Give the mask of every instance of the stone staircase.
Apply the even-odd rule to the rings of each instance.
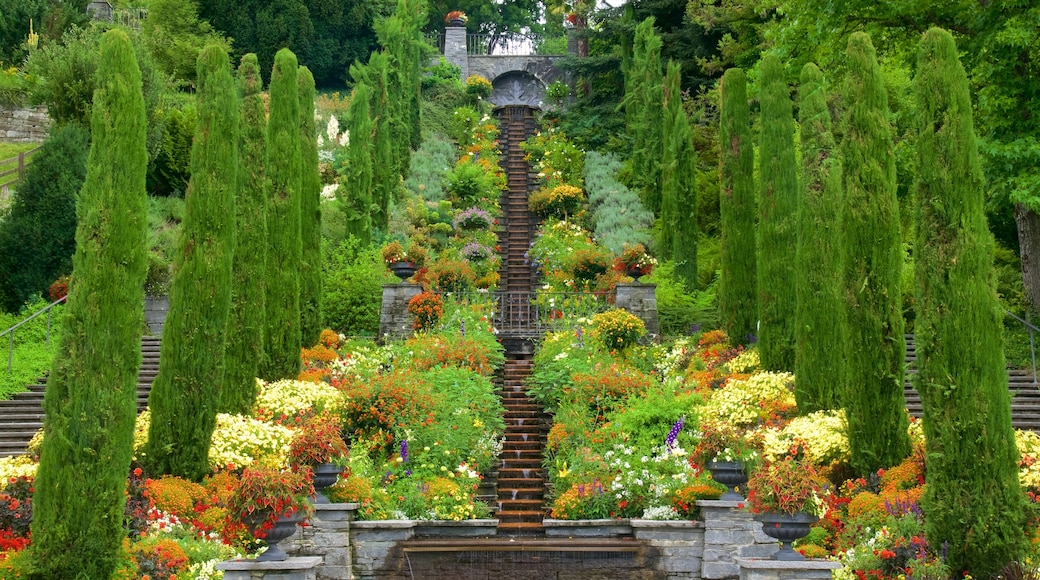
[[[29,387],[28,391],[17,394],[9,400],[0,401],[0,457],[20,455],[26,451],[27,445],[33,436],[43,425],[43,412],[42,405],[46,383],[46,376]],[[138,378],[137,393],[137,406],[139,412],[147,406],[148,394],[159,367],[160,341],[158,337],[144,336],[141,345],[143,358]]]
[[[1040,385],[1036,384],[1031,370],[1025,370],[1009,368],[1009,388],[1011,395],[1012,425],[1017,429],[1040,431]],[[913,386],[908,377],[905,388],[905,393],[907,408],[912,416],[919,418],[924,414],[920,395]],[[913,335],[907,334],[906,339],[906,352],[907,374],[910,375],[916,372],[916,346]]]
[[[534,278],[527,255],[538,221],[528,210],[528,194],[537,184],[537,180],[531,175],[530,167],[519,144],[535,132],[536,122],[529,107],[504,107],[497,112],[501,125],[499,143],[502,151],[500,165],[507,175],[508,190],[503,193],[500,204],[503,214],[499,221],[499,236],[502,258],[500,287],[505,292],[529,292],[533,290]]]
[[[542,463],[545,435],[546,416],[539,404],[529,397],[526,391],[526,378],[531,374],[532,360],[524,355],[507,355],[504,371],[501,395],[505,410],[506,427],[497,480],[498,530],[499,535],[527,536],[543,534],[542,523],[544,512],[545,475]]]

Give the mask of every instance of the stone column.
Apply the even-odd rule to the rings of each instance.
[[[741,574],[737,558],[767,558],[778,550],[778,542],[763,533],[759,522],[754,521],[751,513],[744,508],[746,502],[712,500],[700,500],[695,503],[702,511],[704,522],[704,550],[702,560],[701,577],[707,580],[716,580],[734,578]]]
[[[224,571],[224,580],[316,580],[316,569],[321,563],[321,557],[291,557],[283,561],[277,562],[258,562],[254,560],[238,560],[221,562],[216,565],[216,569]]]
[[[292,555],[319,557],[323,562],[317,570],[317,580],[347,580],[353,577],[351,568],[352,564],[350,540],[350,527],[359,504],[355,503],[331,503],[327,504],[316,504],[308,526],[300,528],[297,534],[291,538],[293,546]]]
[[[444,57],[449,62],[459,66],[461,70],[461,79],[464,84],[469,75],[467,43],[467,29],[463,26],[447,26],[445,30]]]
[[[616,287],[615,305],[630,312],[642,320],[645,324],[648,336],[652,341],[660,336],[660,328],[655,291],[656,284],[628,283],[618,283]]]
[[[413,332],[413,321],[407,310],[408,302],[415,296],[422,292],[422,287],[417,284],[384,284],[383,289],[379,334],[380,340],[388,338],[406,338],[411,336]]]

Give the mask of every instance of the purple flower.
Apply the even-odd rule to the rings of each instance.
[[[465,321],[461,319],[460,324],[460,335],[464,337],[465,335]]]
[[[666,439],[666,449],[670,451],[674,448],[678,435],[684,427],[684,417],[680,417],[678,421],[672,427]]]
[[[402,440],[400,446],[400,456],[403,462],[408,462],[408,447],[407,440]]]

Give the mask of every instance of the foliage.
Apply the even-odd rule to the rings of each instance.
[[[664,99],[664,111],[662,117],[661,195],[660,218],[658,225],[657,247],[660,255],[675,262],[677,275],[690,286],[697,286],[697,232],[695,215],[697,203],[697,174],[696,169],[697,155],[692,138],[689,120],[683,106],[680,84],[680,65],[674,61],[669,61],[662,91]]]
[[[821,490],[820,478],[812,464],[788,457],[781,460],[769,463],[752,474],[747,483],[747,498],[753,512],[758,513],[770,512],[784,514],[795,514],[800,512],[820,516],[822,507],[819,496]]]
[[[240,109],[226,53],[219,45],[207,46],[199,57],[199,120],[192,155],[192,176],[186,201],[186,215],[175,261],[170,310],[165,321],[160,370],[154,381],[149,402],[153,417],[149,434],[148,465],[155,473],[179,475],[191,479],[199,479],[209,471],[207,457],[219,401],[224,368],[225,332],[231,305],[232,266],[235,241],[235,212],[226,210],[234,208],[238,169],[237,140]]]
[[[306,67],[300,67],[297,77],[298,82],[300,115],[299,122],[301,159],[300,195],[300,228],[301,244],[299,305],[301,317],[300,327],[302,344],[312,344],[317,341],[323,326],[322,316],[321,229],[321,211],[320,207],[321,179],[319,168],[314,102],[314,77]]]
[[[228,500],[227,509],[227,527],[229,531],[246,527],[255,538],[264,538],[269,530],[273,528],[275,521],[281,517],[299,514],[306,516],[311,509],[309,499],[315,492],[305,472],[295,472],[263,467],[248,467],[242,471],[241,479]]]
[[[661,66],[662,39],[654,32],[655,19],[649,16],[636,27],[631,60],[623,69],[625,76],[625,94],[624,101],[627,131],[632,140],[632,156],[630,160],[631,187],[638,190],[645,207],[658,216],[661,211],[660,183],[661,171],[660,163],[663,153],[662,126],[663,78]]]
[[[41,149],[34,154],[32,163],[26,170],[25,179],[15,188],[11,210],[0,222],[0,297],[4,311],[16,311],[32,294],[41,293],[57,278],[71,271],[75,241],[76,219],[75,210],[76,198],[85,178],[90,133],[77,123],[70,123],[54,130]]]
[[[141,37],[155,61],[156,66],[165,74],[179,82],[191,86],[197,86],[196,64],[200,54],[206,46],[216,44],[226,52],[232,47],[230,41],[214,31],[208,22],[199,19],[197,3],[178,0],[154,0],[148,4],[147,16],[141,23]]]
[[[834,463],[847,463],[849,458],[849,448],[847,434],[847,425],[843,409],[835,411],[818,411],[793,418],[783,429],[767,428],[763,435],[763,456],[770,461],[775,461],[789,454],[796,453],[798,458],[806,460],[817,466],[829,466]]]
[[[633,270],[638,271],[643,275],[650,274],[653,269],[657,264],[657,260],[649,254],[643,244],[639,243],[633,245],[624,245],[621,251],[615,260],[613,266],[616,271],[623,272]]]
[[[413,318],[413,326],[417,332],[426,332],[433,328],[439,321],[443,314],[443,302],[438,294],[426,291],[413,297],[408,303],[407,308],[408,312]]]
[[[576,214],[583,204],[584,200],[584,194],[581,188],[563,184],[551,188],[545,187],[531,194],[528,200],[528,205],[531,212],[543,218],[553,218],[567,220],[568,216]]]
[[[763,369],[775,371],[791,371],[794,367],[795,352],[794,317],[796,306],[794,291],[795,253],[797,241],[798,196],[794,144],[794,125],[788,87],[784,79],[782,63],[775,56],[767,55],[762,60],[762,100],[761,132],[759,137],[760,171],[758,204],[759,214],[757,267],[759,315],[758,343]]]
[[[433,135],[424,139],[422,145],[413,155],[409,170],[409,174],[405,180],[405,186],[412,194],[421,196],[424,201],[438,202],[444,198],[444,175],[454,158],[455,150],[449,141],[442,136]]]
[[[747,344],[757,332],[758,307],[755,228],[754,149],[752,138],[745,75],[740,69],[730,69],[724,75],[719,85],[721,104],[721,121],[719,139],[722,144],[720,166],[720,187],[721,239],[722,255],[719,299],[722,327],[735,343]]]
[[[610,154],[606,155],[591,151],[586,154],[584,178],[590,210],[589,220],[592,224],[596,239],[603,245],[614,252],[621,250],[625,244],[650,244],[649,230],[654,216],[644,208],[637,194],[631,191],[614,178],[622,165],[616,156]]]
[[[162,128],[161,136],[147,174],[147,185],[149,193],[154,196],[167,196],[183,198],[187,189],[191,173],[191,149],[197,121],[197,109],[194,97],[179,94],[169,96],[155,114]]]
[[[266,340],[264,332],[267,242],[267,207],[264,159],[266,152],[266,119],[256,55],[249,54],[244,56],[238,70],[238,82],[242,95],[237,151],[238,167],[235,202],[236,220],[231,303],[226,333],[225,368],[221,389],[219,411],[229,413],[245,413],[252,407],[256,393],[256,380]]]
[[[796,343],[794,372],[798,378],[795,391],[800,413],[837,408],[840,403],[840,389],[836,381],[845,376],[844,357],[834,356],[833,347],[843,341],[843,323],[841,269],[839,261],[841,244],[837,218],[840,212],[842,168],[840,160],[835,156],[836,143],[831,132],[831,114],[827,105],[822,73],[814,64],[808,64],[802,69],[801,78],[799,115],[802,157],[801,180],[802,201],[798,219],[798,240],[794,266],[797,303],[794,326]]]
[[[61,332],[64,309],[64,305],[57,305],[50,311],[50,346],[46,345],[47,337],[48,314],[40,315],[14,332],[13,341],[13,351],[9,351],[12,362],[11,371],[0,374],[0,400],[9,398],[13,394],[24,391],[25,387],[41,377],[51,368]],[[25,304],[23,309],[16,315],[8,315],[0,314],[0,327],[6,330],[29,316],[47,306],[48,302],[38,298]]]
[[[431,288],[445,292],[462,292],[472,289],[476,281],[476,276],[471,266],[466,261],[443,258],[439,260],[429,267],[427,275],[427,280]]]
[[[486,99],[491,95],[492,89],[492,85],[491,81],[484,77],[479,75],[471,75],[466,79],[465,86],[466,95],[478,99]]]
[[[881,81],[875,50],[868,36],[856,32],[849,38],[847,54],[849,65],[845,81],[844,96],[848,104],[843,121],[844,136],[840,146],[844,167],[845,198],[840,219],[844,236],[842,257],[846,320],[845,356],[847,364],[843,401],[847,412],[852,469],[861,475],[895,464],[909,453],[904,393],[904,374],[905,344],[900,303],[900,270],[902,263],[891,124],[888,120],[888,98]]]
[[[355,238],[341,243],[337,248],[327,247],[324,253],[323,267],[325,279],[323,285],[323,312],[327,326],[349,336],[365,335],[373,336],[378,332],[382,289],[382,285],[391,274],[387,271],[377,249],[360,246]]]
[[[125,532],[122,527],[127,472],[131,461],[137,373],[140,362],[140,334],[144,319],[142,304],[146,263],[145,114],[140,75],[131,41],[124,32],[113,30],[100,39],[98,89],[94,98],[91,147],[86,179],[79,196],[76,253],[73,258],[74,279],[67,305],[59,351],[50,375],[44,401],[45,414],[42,462],[37,474],[32,530],[33,561],[38,573],[46,577],[80,577],[107,578],[116,569]],[[97,336],[105,336],[102,351],[97,351]]]
[[[301,347],[300,316],[301,207],[300,188],[301,169],[299,96],[297,79],[298,69],[296,56],[286,48],[277,53],[270,86],[270,113],[267,128],[267,160],[265,164],[268,206],[268,246],[265,280],[265,351],[258,375],[268,380],[296,377],[300,369],[299,351]]]
[[[746,427],[776,419],[775,415],[789,414],[794,410],[795,404],[793,392],[794,376],[788,373],[759,372],[746,379],[729,381],[715,392],[700,413],[705,420],[711,419],[726,422],[733,425]]]
[[[759,455],[753,442],[748,439],[740,429],[720,421],[711,420],[701,422],[696,446],[691,456],[692,460],[703,466],[710,462],[731,462],[738,461],[744,464],[746,470],[757,462]]]
[[[591,323],[592,327],[591,336],[597,340],[608,350],[624,351],[634,345],[646,332],[645,326],[642,320],[625,310],[619,309],[613,309],[593,316]]]
[[[580,185],[584,169],[584,153],[573,144],[562,130],[550,127],[536,133],[521,144],[525,157],[544,184],[545,188],[551,190],[558,185]]]
[[[984,214],[985,187],[976,145],[967,76],[959,61],[957,48],[949,31],[933,28],[922,37],[918,53],[919,69],[913,85],[918,114],[918,158],[915,256],[917,309],[918,374],[914,378],[923,401],[927,456],[927,486],[922,503],[927,515],[925,530],[930,543],[950,542],[949,564],[953,570],[965,569],[978,576],[996,574],[1002,565],[1023,555],[1022,521],[1025,515],[1016,469],[1016,456],[1001,339],[1002,323],[992,275],[993,241]],[[963,477],[966,469],[988,474],[984,481]]]
[[[341,435],[341,427],[339,419],[334,415],[326,413],[316,416],[304,423],[295,434],[289,449],[289,462],[294,469],[304,466],[312,466],[323,463],[330,463],[334,460],[344,457],[348,454],[348,449]]]
[[[256,381],[257,392],[255,405],[251,410],[254,417],[259,420],[288,425],[298,425],[309,419],[316,412],[339,409],[342,394],[334,387],[324,382],[316,382],[286,379],[274,382]]]

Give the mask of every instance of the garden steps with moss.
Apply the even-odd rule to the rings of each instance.
[[[1011,395],[1012,425],[1017,429],[1040,431],[1040,385],[1035,383],[1032,371],[1028,369],[1008,368],[1009,381],[1008,387]],[[905,394],[907,407],[911,415],[918,418],[922,416],[923,410],[920,394],[916,391],[908,377],[905,387]],[[907,374],[911,375],[916,372],[916,346],[913,335],[906,335],[906,356]]]
[[[15,395],[9,400],[0,401],[0,457],[19,455],[24,453],[31,438],[43,425],[43,410],[42,405],[46,384],[46,376],[23,392]],[[160,341],[159,337],[145,336],[142,340],[142,362],[139,372],[137,387],[137,407],[139,412],[145,408],[152,383],[158,372]]]
[[[498,534],[509,536],[537,536],[545,533],[541,523],[544,517],[545,473],[542,464],[545,436],[546,416],[539,405],[527,393],[526,380],[532,370],[532,361],[527,355],[507,354],[500,394],[505,409],[504,418],[506,423],[505,438],[499,460],[497,487],[497,516],[499,520]]]

